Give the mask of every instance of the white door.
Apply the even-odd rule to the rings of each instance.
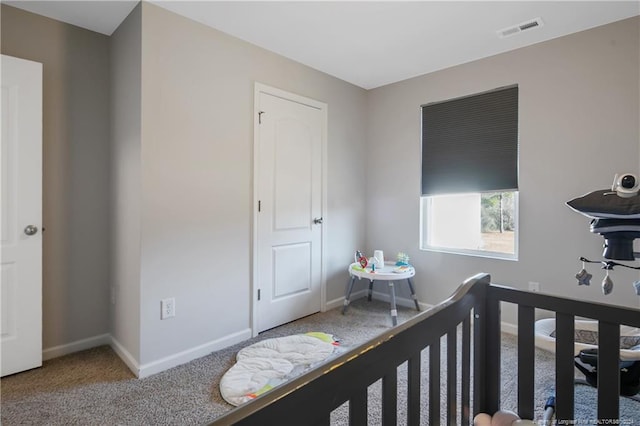
[[[42,64],[2,55],[1,60],[1,89],[2,93],[1,116],[1,168],[0,172],[1,204],[0,212],[1,258],[0,307],[1,323],[1,376],[7,375],[37,367],[42,365],[42,149]]]
[[[322,265],[323,193],[323,161],[327,105],[261,85],[256,85],[255,167],[256,197],[256,227],[254,288],[256,289],[255,332],[263,331],[321,310],[324,293]]]

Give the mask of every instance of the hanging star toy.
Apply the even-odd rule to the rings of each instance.
[[[584,267],[584,261],[583,264],[583,269],[575,275],[575,277],[578,281],[578,285],[584,285],[589,286],[590,284],[590,279],[592,278],[592,274],[588,273]]]

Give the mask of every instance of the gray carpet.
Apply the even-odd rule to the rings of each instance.
[[[45,362],[41,368],[1,379],[1,419],[3,425],[191,425],[206,424],[234,407],[222,401],[217,384],[226,370],[233,365],[235,353],[241,348],[258,340],[311,331],[323,331],[340,337],[344,348],[353,347],[388,329],[390,322],[387,303],[361,299],[352,303],[347,315],[341,315],[339,309],[310,316],[263,333],[258,337],[148,378],[137,380],[108,346],[100,347]],[[508,409],[516,408],[515,373],[516,340],[511,336],[503,335],[503,384],[502,407]],[[553,389],[553,355],[543,351],[536,351],[536,401],[540,406],[536,414],[541,416],[543,403]],[[585,421],[595,419],[595,390],[585,386],[576,386],[576,417]],[[406,392],[405,365],[399,367],[398,378],[399,423],[404,424]],[[621,418],[640,421],[640,403],[621,398]],[[332,414],[332,425],[346,425],[347,406],[342,406]],[[370,425],[380,424],[381,413],[379,407],[370,402]],[[415,310],[399,307],[399,321],[404,321],[416,314]],[[380,395],[380,383],[370,386],[371,401]],[[423,387],[426,400],[428,386],[425,380]],[[423,408],[423,418],[427,418],[427,404]],[[444,391],[447,380],[442,380]]]

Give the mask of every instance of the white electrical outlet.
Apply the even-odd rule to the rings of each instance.
[[[534,292],[540,292],[540,283],[538,282],[530,282],[528,283],[529,291]]]
[[[161,299],[161,319],[163,320],[168,318],[175,317],[175,298],[169,298],[165,299]]]

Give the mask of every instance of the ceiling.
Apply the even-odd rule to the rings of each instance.
[[[172,11],[366,89],[373,88],[587,29],[634,16],[640,15],[640,0],[626,1],[437,1],[305,1],[289,2],[267,1],[231,1],[145,0]],[[108,35],[112,33],[138,2],[134,1],[59,1],[1,0],[7,4]],[[508,37],[499,37],[498,31],[531,21],[541,17],[541,25]]]

